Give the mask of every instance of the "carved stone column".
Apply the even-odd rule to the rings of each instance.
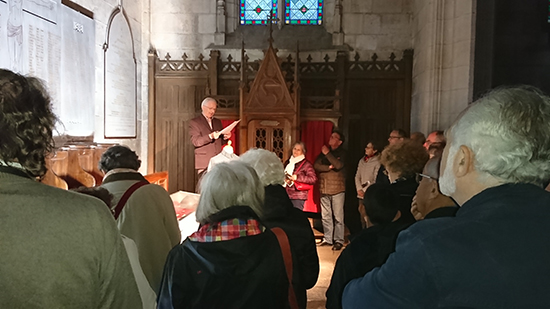
[[[344,36],[342,24],[342,15],[343,9],[342,4],[342,0],[336,0],[335,2],[334,21],[335,31],[332,35],[333,45],[338,46],[340,46],[344,44]]]
[[[215,44],[218,45],[225,45],[226,21],[227,16],[226,11],[226,1],[224,0],[217,0],[216,11],[216,23]]]

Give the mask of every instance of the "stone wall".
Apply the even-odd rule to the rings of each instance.
[[[137,138],[133,139],[104,139],[104,71],[103,67],[104,57],[104,52],[102,47],[105,42],[108,21],[111,14],[118,4],[118,1],[110,0],[80,0],[75,2],[94,13],[94,21],[96,26],[95,33],[95,77],[96,83],[95,87],[96,91],[95,102],[95,126],[94,141],[104,143],[120,143],[128,146],[136,151],[142,160],[142,164],[141,171],[146,171],[147,155],[147,145],[148,139],[147,135],[148,117],[148,86],[147,53],[149,45],[149,12],[148,1],[141,0],[127,1],[123,1],[123,7],[129,17],[131,30],[133,35],[137,68]]]
[[[352,49],[358,51],[360,55],[368,57],[376,52],[380,58],[385,59],[394,51],[398,56],[403,50],[412,48],[412,0],[348,0],[342,2],[343,8],[343,13],[342,20],[344,36],[344,42],[349,45]]]
[[[413,87],[411,121],[411,131],[429,132],[436,129],[445,129],[451,125],[458,115],[472,101],[475,15],[475,0],[447,0],[443,1],[427,0],[415,0],[413,9],[414,31],[413,35],[415,55],[413,73]]]
[[[293,51],[296,45],[296,40],[300,41],[300,49],[307,52],[314,51],[313,61],[322,59],[326,53],[335,55],[337,49],[346,49],[351,51],[352,55],[357,51],[361,57],[369,57],[376,52],[382,58],[387,58],[393,51],[399,56],[404,49],[412,48],[411,32],[412,18],[411,6],[412,0],[325,0],[325,17],[322,28],[329,36],[341,32],[345,45],[331,43],[320,46],[318,41],[308,40],[312,34],[322,37],[316,26],[283,26],[275,31],[275,44],[282,52]],[[214,0],[158,0],[151,3],[151,42],[162,58],[168,52],[173,57],[180,57],[184,52],[191,58],[195,58],[201,53],[206,56],[209,49],[222,49],[222,57],[226,56],[224,50],[235,56],[241,54],[234,52],[240,48],[240,43],[243,34],[251,55],[262,57],[260,45],[264,45],[268,35],[267,27],[257,26],[246,27],[264,28],[263,34],[257,35],[262,30],[242,31],[243,26],[239,26],[238,8],[239,0],[218,1]],[[225,26],[223,30],[219,27],[220,14],[225,14]],[[311,27],[311,31],[289,30],[293,27]],[[225,40],[219,40],[216,34],[225,31]],[[231,37],[233,33],[237,33],[235,40]],[[340,16],[338,5],[342,7]],[[222,2],[224,9],[219,9]],[[340,32],[340,19],[342,27]]]

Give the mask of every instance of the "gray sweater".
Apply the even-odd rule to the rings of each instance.
[[[0,172],[0,308],[126,308],[133,309],[141,307],[141,300],[125,250],[114,220],[106,206],[98,199],[44,185],[28,178]]]

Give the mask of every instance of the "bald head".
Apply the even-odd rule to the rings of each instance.
[[[435,179],[438,179],[439,177],[440,166],[441,160],[441,156],[436,156],[428,160],[424,168],[423,173]]]

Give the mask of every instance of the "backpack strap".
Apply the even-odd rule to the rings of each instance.
[[[278,227],[277,227],[270,229],[276,236],[280,246],[282,253],[284,261],[286,271],[289,284],[288,296],[289,304],[291,309],[297,309],[299,308],[296,297],[292,282],[293,274],[293,267],[291,251],[289,243],[288,238],[284,230]]]
[[[116,206],[113,212],[113,213],[115,220],[117,220],[122,210],[126,204],[129,198],[136,190],[145,185],[149,184],[148,182],[140,181],[138,181],[128,188],[123,195]]]

